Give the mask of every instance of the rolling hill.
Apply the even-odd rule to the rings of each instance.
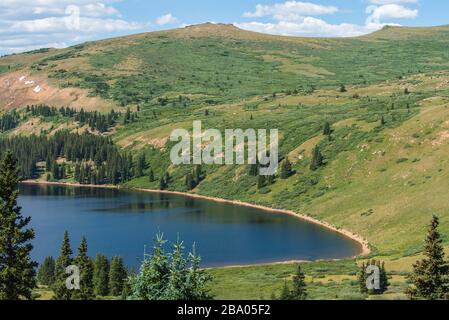
[[[258,187],[258,178],[250,175],[247,166],[203,166],[204,178],[191,192],[205,195],[238,200],[297,211],[365,236],[372,246],[374,254],[396,258],[419,254],[423,234],[432,213],[440,214],[443,232],[449,233],[449,203],[446,198],[449,187],[449,50],[449,27],[421,28],[388,27],[365,37],[337,39],[282,37],[244,31],[230,25],[205,24],[174,30],[142,34],[82,44],[61,50],[49,49],[2,57],[0,61],[0,116],[16,111],[21,119],[15,127],[0,133],[0,137],[36,134],[50,135],[59,130],[88,131],[98,135],[108,135],[122,150],[132,154],[135,162],[145,154],[146,166],[143,175],[123,184],[130,187],[159,189],[159,178],[170,173],[169,190],[186,191],[185,177],[194,167],[172,167],[169,161],[169,133],[176,128],[191,129],[193,120],[202,120],[205,128],[279,128],[281,159],[290,159],[295,172],[287,179],[277,178]],[[39,104],[106,114],[113,110],[123,116],[129,109],[136,117],[131,121],[118,121],[105,132],[101,133],[60,114],[32,116],[26,106]],[[318,145],[324,157],[324,164],[317,170],[310,170],[311,153]],[[332,137],[322,135],[325,122],[331,123]],[[148,179],[150,169],[156,175],[154,182]],[[69,175],[64,181],[74,181]]]

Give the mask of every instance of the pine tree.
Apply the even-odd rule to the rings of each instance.
[[[77,300],[92,300],[94,297],[94,290],[93,277],[94,269],[92,260],[88,257],[87,253],[88,249],[86,237],[83,237],[79,246],[77,255],[74,262],[79,267],[80,273],[80,289],[74,291],[73,297]]]
[[[189,173],[187,173],[185,180],[185,184],[188,191],[189,189],[189,191],[193,189],[194,189],[195,185],[192,175]]]
[[[34,247],[29,243],[35,236],[33,229],[25,229],[31,221],[30,217],[24,218],[21,213],[21,208],[17,205],[18,191],[19,173],[16,165],[16,161],[13,157],[12,153],[8,151],[3,159],[0,163],[0,300],[18,300],[19,298],[32,299],[32,290],[35,286],[35,269],[37,264],[31,260],[30,253]]]
[[[291,175],[292,177],[292,166],[290,162],[287,157],[283,163],[282,163],[281,167],[281,171],[280,178],[283,179],[288,179]]]
[[[50,256],[45,258],[44,262],[40,265],[37,274],[37,280],[40,285],[49,286],[53,285],[55,280],[55,261],[53,257]]]
[[[264,188],[266,184],[266,181],[265,176],[261,175],[259,175],[258,178],[257,184],[257,188],[260,189]]]
[[[166,300],[184,300],[185,292],[187,291],[186,284],[187,277],[186,266],[187,263],[184,257],[184,247],[182,242],[178,239],[176,243],[173,246],[173,251],[171,257],[171,261],[169,270],[168,281],[165,296]]]
[[[123,288],[121,295],[121,300],[127,300],[129,298],[130,294],[130,288],[128,280],[126,279],[124,283]]]
[[[166,242],[163,238],[163,234],[158,233],[156,236],[154,248],[151,256],[146,256],[140,268],[139,274],[130,278],[131,296],[132,299],[141,300],[164,300],[166,297],[165,291],[167,287],[170,268],[169,262],[164,250],[164,246]]]
[[[191,266],[187,274],[186,285],[187,289],[184,297],[183,298],[190,301],[211,300],[212,296],[209,294],[208,283],[212,280],[211,276],[204,271],[200,269],[201,257],[197,255],[196,251],[196,247],[194,243],[192,251],[189,255],[189,259]]]
[[[167,183],[164,177],[161,177],[159,184],[159,189],[161,190],[165,190],[167,187]]]
[[[310,168],[312,171],[315,171],[323,165],[323,157],[321,152],[318,146],[316,146],[313,151],[312,155],[312,159],[311,163]]]
[[[362,294],[366,294],[368,293],[368,289],[366,283],[367,278],[366,275],[366,266],[364,261],[363,263],[358,276],[358,280],[360,288],[360,290]]]
[[[330,136],[332,132],[330,125],[330,123],[329,122],[325,122],[325,124],[323,130],[323,135],[328,136]]]
[[[290,287],[289,286],[287,280],[285,280],[283,288],[279,297],[279,300],[283,301],[287,301],[292,300]]]
[[[144,175],[144,171],[146,167],[146,162],[145,153],[144,155],[143,153],[139,155],[136,168],[136,177],[141,177]]]
[[[70,243],[69,235],[67,231],[65,231],[63,240],[60,251],[60,256],[56,259],[55,276],[55,282],[53,287],[54,297],[55,300],[72,300],[72,291],[68,290],[66,286],[66,278],[67,280],[66,268],[72,264],[72,260],[71,256],[73,252],[71,248]]]
[[[381,264],[380,272],[381,270],[380,277],[380,285],[381,289],[380,290],[382,294],[386,292],[387,291],[390,284],[389,285],[387,270],[386,272],[385,264],[383,261]]]
[[[154,182],[155,180],[154,173],[152,168],[150,168],[149,177],[149,182]]]
[[[342,93],[348,92],[347,91],[347,90],[344,84],[341,84],[340,89],[339,87],[339,92]]]
[[[301,269],[301,265],[298,265],[296,273],[294,277],[293,278],[293,285],[292,290],[290,295],[293,301],[294,300],[306,300],[307,298],[307,291],[306,287],[305,276]]]
[[[109,291],[112,296],[118,296],[122,294],[125,284],[126,284],[128,275],[122,258],[118,256],[114,256],[111,261],[109,277]]]
[[[195,180],[195,185],[199,185],[204,178],[204,174],[201,165],[197,165],[195,168],[194,172]]]
[[[413,266],[413,273],[408,277],[412,285],[407,291],[407,293],[411,299],[416,300],[420,299],[431,300],[438,300],[447,298],[449,292],[448,277],[449,269],[448,264],[445,260],[445,257],[442,237],[438,230],[439,224],[439,218],[434,215],[426,237],[423,255],[424,253],[425,258],[417,262]]]
[[[97,296],[107,296],[109,293],[109,262],[106,256],[101,254],[97,254],[95,261],[94,272],[94,291]]]

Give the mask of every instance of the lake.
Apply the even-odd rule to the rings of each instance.
[[[33,258],[40,263],[47,256],[58,256],[64,230],[69,231],[73,251],[76,252],[81,237],[85,234],[89,245],[89,253],[93,258],[98,252],[109,256],[120,255],[130,267],[137,268],[142,260],[146,248],[147,253],[151,252],[153,238],[159,230],[164,233],[166,240],[176,241],[178,234],[188,250],[195,242],[202,259],[202,266],[208,267],[264,263],[293,260],[309,260],[345,258],[355,256],[361,252],[361,247],[358,243],[335,232],[291,216],[252,208],[177,195],[127,191],[112,189],[68,187],[44,185],[21,185],[19,203],[23,208],[23,215],[32,217],[31,225],[37,234],[34,243]]]

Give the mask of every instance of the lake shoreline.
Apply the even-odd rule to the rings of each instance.
[[[280,214],[286,214],[310,223],[321,226],[327,229],[340,234],[358,243],[362,247],[362,252],[353,258],[367,256],[371,253],[371,249],[369,247],[369,242],[359,235],[348,230],[338,228],[326,222],[314,218],[307,215],[298,213],[292,210],[282,209],[278,209],[237,200],[230,200],[221,198],[202,195],[191,193],[176,191],[160,190],[140,188],[126,188],[114,185],[97,185],[46,181],[38,180],[26,180],[21,182],[22,184],[35,185],[49,185],[74,187],[95,188],[111,189],[137,191],[141,192],[154,193],[175,195],[184,196],[197,199],[202,199],[220,203],[225,203],[262,210],[268,212]],[[244,267],[242,266],[230,266],[226,268],[239,267]],[[288,263],[286,262],[277,262],[270,264]]]

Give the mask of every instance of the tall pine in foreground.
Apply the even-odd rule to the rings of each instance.
[[[32,299],[32,291],[35,286],[35,269],[37,264],[31,260],[30,255],[33,247],[30,242],[35,237],[34,230],[26,228],[31,221],[30,217],[24,218],[21,213],[21,208],[17,205],[19,176],[16,161],[13,157],[11,152],[7,152],[4,159],[0,162],[0,300],[17,300],[23,298],[28,299]]]
[[[66,286],[66,279],[69,277],[66,273],[66,268],[72,264],[72,251],[70,243],[69,235],[67,231],[65,231],[63,241],[61,245],[60,254],[56,261],[55,274],[55,282],[53,286],[54,298],[56,300],[72,300],[72,291],[68,290]]]
[[[74,290],[73,298],[79,300],[92,300],[94,297],[94,287],[93,278],[94,268],[92,260],[88,257],[87,253],[88,249],[86,237],[83,237],[81,241],[80,245],[78,249],[78,253],[75,259],[75,265],[79,267],[80,273],[80,290]]]
[[[123,292],[123,290],[127,281],[128,273],[122,258],[118,256],[114,256],[111,261],[109,277],[109,291],[110,295],[115,296],[120,296]]]
[[[107,296],[109,293],[109,262],[106,256],[101,254],[97,254],[95,261],[94,272],[94,291],[97,296]]]
[[[434,215],[431,222],[425,242],[423,254],[425,258],[413,265],[413,273],[408,277],[412,285],[407,291],[407,293],[412,300],[440,300],[449,298],[449,279],[448,275],[449,271],[448,263],[445,261],[445,257],[442,237],[438,230],[439,224],[439,218]]]

